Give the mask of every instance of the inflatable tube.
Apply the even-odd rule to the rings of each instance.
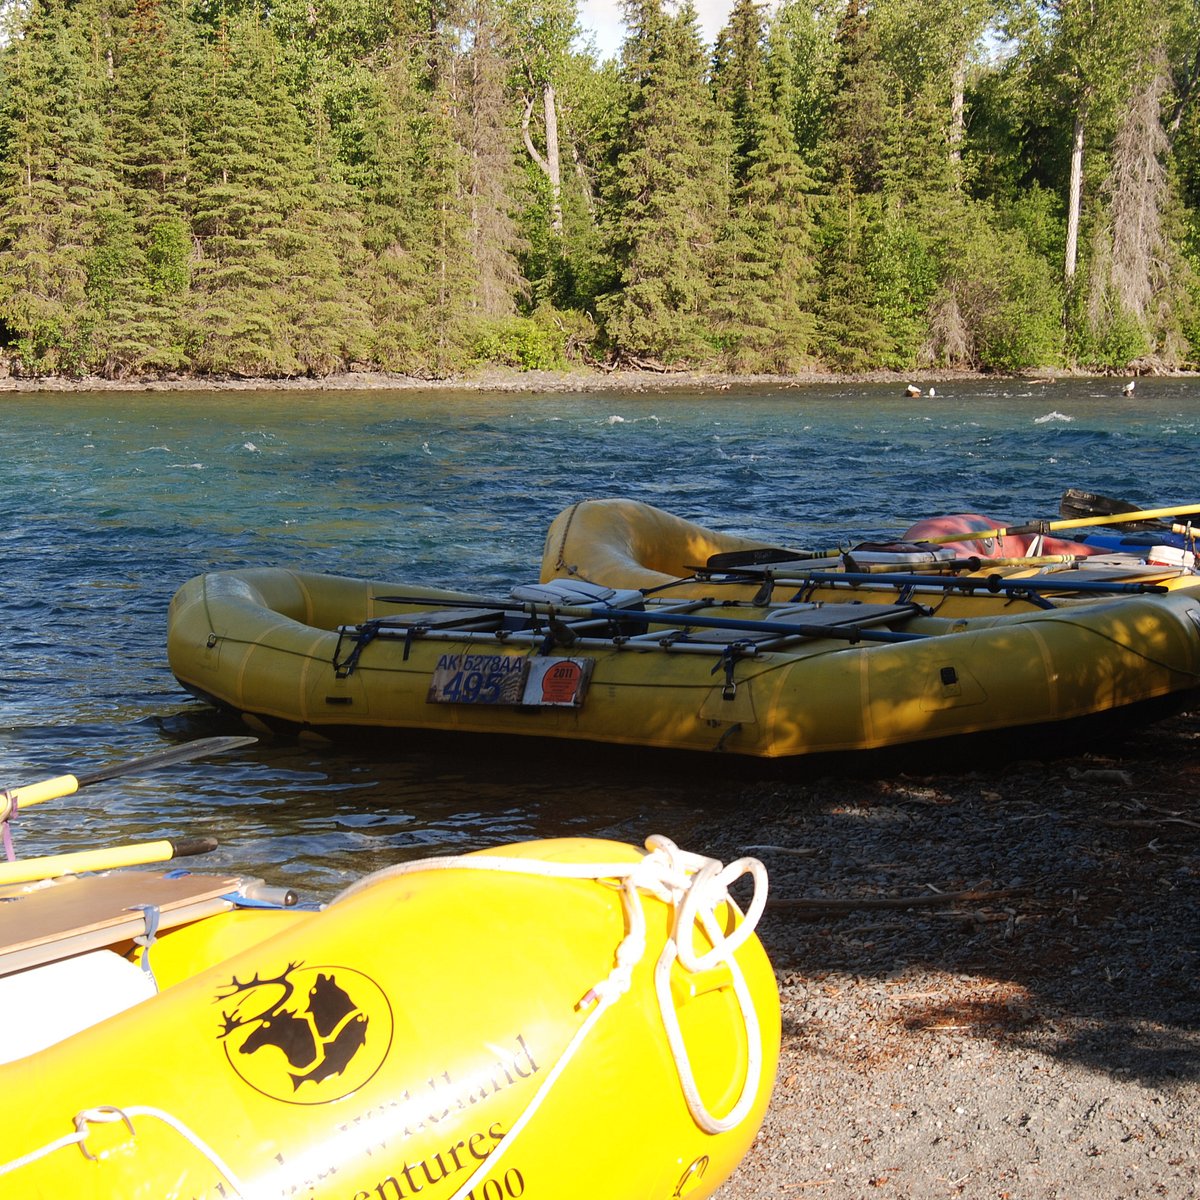
[[[636,610],[617,603],[577,604],[587,587],[576,580],[519,588],[507,599],[265,568],[213,573],[186,582],[171,602],[167,651],[174,675],[196,695],[246,716],[253,724],[314,730],[325,735],[370,729],[403,729],[597,743],[775,758],[876,748],[979,732],[1055,723],[1140,703],[1200,686],[1200,591],[1137,595],[1076,606],[952,620],[926,614],[919,604],[810,603],[771,606],[694,601],[681,605],[647,600],[637,592],[594,591],[619,603],[636,596]]]
[[[544,582],[566,577],[619,588],[638,588],[669,599],[714,597],[723,600],[791,600],[801,582],[807,599],[822,601],[846,599],[847,589],[866,599],[887,603],[912,595],[944,617],[967,617],[1034,610],[1046,605],[1026,597],[967,594],[935,585],[889,585],[883,577],[872,583],[830,581],[829,572],[854,571],[867,562],[871,571],[906,573],[914,567],[963,575],[999,573],[1007,578],[1035,577],[1043,571],[1061,573],[1081,559],[1088,563],[1070,573],[1087,587],[1102,581],[1150,581],[1170,587],[1194,586],[1199,582],[1192,571],[1172,563],[1172,569],[1147,564],[1145,553],[1112,555],[1105,546],[1017,535],[987,540],[964,538],[935,554],[915,555],[921,538],[997,527],[979,513],[934,518],[914,524],[897,542],[856,549],[817,551],[818,557],[795,559],[805,551],[782,552],[752,539],[714,531],[638,501],[616,498],[580,501],[558,515],[549,528],[543,551],[541,578]],[[742,557],[750,569],[706,569],[712,555]],[[1082,601],[1064,595],[1053,602],[1060,608]],[[936,560],[947,552],[960,560],[952,567]],[[826,577],[816,582],[803,582],[815,571]],[[756,564],[754,554],[764,551],[771,556]],[[977,566],[963,566],[963,557],[975,558]]]
[[[366,878],[320,913],[281,914],[240,934],[237,912],[165,933],[149,950],[162,992],[35,1055],[0,1068],[7,1113],[0,1139],[0,1195],[26,1200],[246,1199],[251,1200],[557,1200],[577,1194],[621,1198],[710,1196],[744,1155],[762,1120],[775,1078],[780,1006],[773,972],[752,930],[765,902],[765,873],[753,859],[722,865],[651,838],[647,854],[617,843],[565,838],[410,864]],[[744,918],[726,890],[744,873],[753,876],[754,896]]]

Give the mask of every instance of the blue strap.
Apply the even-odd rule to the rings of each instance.
[[[134,937],[134,942],[143,947],[141,963],[142,969],[150,978],[157,990],[158,986],[150,962],[150,949],[155,941],[160,922],[160,910],[158,906],[150,904],[131,905],[129,911],[141,911],[145,921],[145,932]]]
[[[8,790],[0,790],[0,835],[7,861],[14,862],[16,858],[11,829],[11,823],[16,817],[18,810],[18,805],[14,794]]]

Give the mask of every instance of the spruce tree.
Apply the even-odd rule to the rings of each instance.
[[[20,33],[4,50],[5,86],[0,124],[4,153],[0,163],[0,324],[22,372],[79,374],[94,367],[93,337],[99,317],[95,291],[129,252],[124,229],[114,232],[105,215],[114,211],[116,185],[102,116],[107,88],[104,59],[97,55],[91,32],[103,25],[97,5],[88,2],[70,8],[60,0],[33,0]]]
[[[105,289],[107,335],[104,346],[104,374],[118,375],[145,370],[175,370],[187,365],[181,318],[191,274],[191,241],[188,223],[190,149],[188,127],[194,113],[198,50],[191,36],[191,27],[174,0],[136,0],[114,54],[114,85],[110,119],[120,181],[119,210],[109,217],[112,232],[122,231],[130,250]]]
[[[400,26],[386,50],[368,113],[369,146],[354,180],[363,205],[368,291],[375,327],[373,358],[383,367],[419,375],[442,376],[460,367],[465,359],[464,320],[471,292],[469,227],[462,206],[464,159],[450,120],[452,108],[444,81],[444,55],[437,32]]]
[[[719,276],[720,234],[726,222],[728,137],[725,123],[707,85],[705,60],[692,6],[686,3],[676,15],[665,14],[659,0],[629,0],[625,8],[630,37],[626,45],[624,68],[628,99],[614,166],[605,190],[607,243],[621,277],[617,289],[598,299],[597,308],[615,357],[621,361],[669,366],[704,362],[714,356],[717,338],[714,326],[714,282]]]
[[[717,95],[725,101],[733,133],[733,191],[730,216],[725,235],[724,274],[720,291],[722,341],[729,370],[791,372],[808,363],[814,328],[815,262],[812,240],[810,195],[815,184],[799,154],[790,117],[796,104],[792,92],[795,74],[789,39],[779,36],[768,45],[760,11],[752,0],[738,0],[718,44]]]
[[[345,279],[356,253],[357,229],[342,192],[320,176],[300,116],[281,75],[273,38],[257,19],[240,18],[224,25],[211,48],[205,117],[193,130],[196,194],[192,222],[199,249],[190,301],[194,360],[202,370],[258,374],[323,373],[364,354],[369,332],[364,305]]]
[[[506,90],[510,75],[507,57],[512,31],[497,0],[463,0],[462,41],[467,47],[456,64],[452,93],[459,137],[464,150],[465,167],[463,203],[469,216],[474,287],[470,305],[474,315],[483,320],[511,315],[524,288],[517,260],[517,229],[513,217],[517,187],[516,148],[519,140],[517,114]]]

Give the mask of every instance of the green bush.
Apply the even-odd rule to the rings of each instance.
[[[930,328],[926,356],[930,361],[982,370],[1003,371],[1054,365],[1062,361],[1061,297],[1050,264],[1030,244],[1019,228],[1001,229],[987,205],[968,202],[947,223],[947,232],[940,249],[943,276],[930,308]]]
[[[552,328],[532,317],[511,317],[479,324],[474,329],[470,340],[472,357],[475,362],[514,367],[524,370],[557,370],[566,367],[565,346],[565,334],[560,330]]]

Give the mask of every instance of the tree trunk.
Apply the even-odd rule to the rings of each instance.
[[[522,138],[529,156],[547,178],[551,189],[551,231],[557,237],[561,236],[563,224],[561,200],[561,174],[557,104],[554,86],[548,83],[542,88],[542,95],[546,142],[546,156],[541,154],[534,143],[530,128],[535,99],[527,96],[522,122]]]
[[[548,82],[543,88],[543,103],[546,137],[546,158],[548,178],[551,186],[551,220],[552,232],[557,236],[561,236],[563,225],[561,198],[561,176],[559,142],[558,117],[555,88]]]
[[[965,134],[965,102],[966,62],[964,57],[958,60],[954,68],[952,80],[950,142],[950,159],[955,171],[956,179],[962,156],[962,146]]]
[[[1183,79],[1176,85],[1177,99],[1167,124],[1168,139],[1173,143],[1182,123],[1183,116],[1193,96],[1197,83],[1200,79],[1200,46],[1198,46],[1195,56],[1189,69]]]
[[[1069,285],[1076,273],[1082,189],[1085,117],[1082,107],[1074,121],[1071,158],[1066,246],[1064,276]]]

